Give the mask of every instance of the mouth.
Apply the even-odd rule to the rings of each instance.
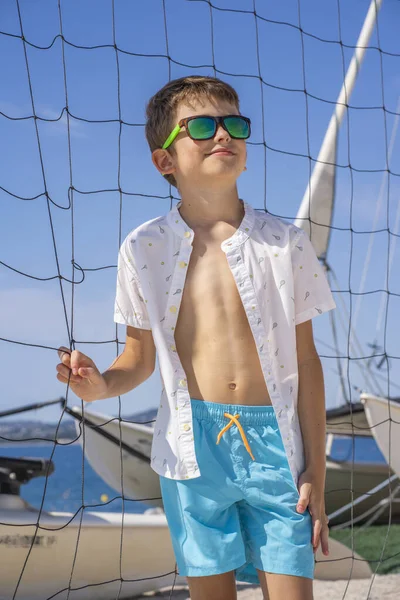
[[[224,156],[222,155],[231,156],[235,155],[231,152],[227,150],[219,150],[209,154],[212,155],[219,155]]]

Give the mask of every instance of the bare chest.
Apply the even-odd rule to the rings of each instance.
[[[261,404],[270,403],[253,336],[237,285],[220,242],[206,244],[198,241],[193,248],[187,272],[175,334],[176,347],[187,376],[189,392],[192,397],[219,402],[227,402]]]
[[[194,331],[194,325],[201,326],[204,332],[208,330],[218,333],[225,324],[236,322],[243,319],[247,322],[235,280],[229,266],[225,253],[221,250],[220,243],[204,244],[200,241],[194,246],[188,268],[180,312],[181,321],[185,324],[186,331]]]

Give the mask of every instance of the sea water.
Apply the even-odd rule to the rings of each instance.
[[[106,484],[91,467],[87,459],[83,459],[82,448],[79,443],[69,444],[66,440],[65,444],[44,443],[33,445],[9,442],[7,446],[0,446],[0,467],[2,457],[46,459],[51,459],[54,465],[54,471],[48,477],[44,476],[33,478],[29,483],[20,485],[20,496],[35,508],[39,510],[43,503],[42,510],[68,512],[75,513],[84,505],[86,511],[107,512],[142,513],[151,506],[142,502],[134,501],[126,497],[124,503],[118,492]]]

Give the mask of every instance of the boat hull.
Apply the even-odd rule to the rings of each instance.
[[[385,485],[381,490],[371,495],[358,504],[354,505],[355,500],[386,480],[393,474],[386,464],[368,463],[357,463],[354,469],[351,461],[340,462],[326,459],[326,474],[325,497],[326,513],[330,515],[353,501],[353,506],[338,516],[330,519],[330,525],[341,524],[356,518],[364,513],[369,509],[377,505],[379,501],[388,498],[389,492],[389,485]],[[391,523],[400,523],[400,505],[392,504]],[[375,524],[387,524],[389,519],[389,505],[374,523]],[[361,520],[358,524],[364,522]]]
[[[175,575],[175,560],[165,514],[125,514],[123,521],[121,513],[86,512],[77,514],[56,512],[40,514],[27,504],[18,510],[0,509],[0,600],[12,600],[15,594],[16,600],[43,600],[56,594],[57,600],[107,600],[118,597],[122,599],[167,586],[186,583],[186,579]]]
[[[400,403],[370,394],[361,393],[361,401],[364,405],[365,414],[368,422],[377,444],[385,459],[395,473],[400,477]]]

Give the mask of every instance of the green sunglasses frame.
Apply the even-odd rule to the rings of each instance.
[[[232,137],[225,124],[224,119],[231,117],[240,117],[248,123],[249,129],[249,135],[245,138],[232,138],[235,139],[249,139],[251,132],[251,120],[248,118],[241,115],[234,114],[234,115],[217,116],[207,115],[198,115],[181,119],[169,136],[163,145],[161,149],[167,149],[171,145],[184,126],[186,131],[190,138],[199,142],[198,138],[194,138],[190,133],[187,126],[188,122],[194,119],[205,117],[210,118],[214,120],[216,124],[216,129],[214,134],[208,138],[201,138],[201,140],[210,139],[214,136],[218,128],[219,123],[226,130],[231,137]]]

